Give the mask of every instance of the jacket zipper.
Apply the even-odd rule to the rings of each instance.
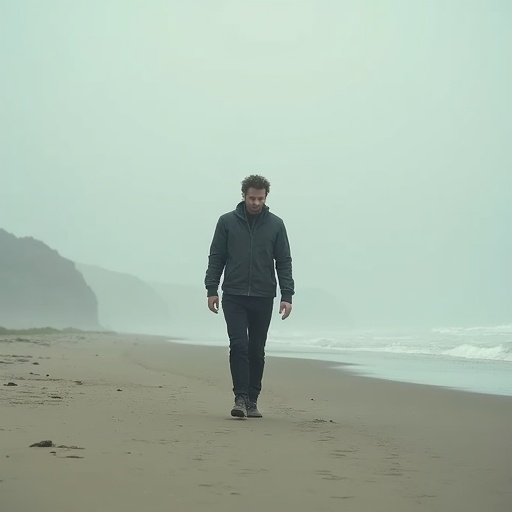
[[[249,230],[250,236],[250,246],[249,269],[249,282],[248,291],[247,295],[250,296],[252,276],[252,262],[253,242],[253,238],[254,230],[259,219],[254,219],[252,229],[248,221],[247,212],[244,212],[245,216],[245,219]]]
[[[248,297],[250,294],[251,289],[252,273],[252,260],[253,240],[253,234],[251,230],[250,239],[250,250],[249,269],[249,280]]]
[[[249,230],[250,238],[250,245],[249,266],[249,280],[248,291],[247,295],[250,296],[251,285],[252,275],[252,258],[253,236],[253,230],[252,230],[248,220],[247,213],[246,211],[245,213],[245,217],[247,225]]]

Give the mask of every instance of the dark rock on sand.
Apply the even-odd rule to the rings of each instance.
[[[53,447],[54,445],[52,441],[50,440],[44,440],[39,442],[30,445],[30,447]]]

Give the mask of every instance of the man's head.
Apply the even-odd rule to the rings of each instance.
[[[270,184],[268,180],[260,175],[251,175],[242,180],[242,193],[245,203],[247,211],[252,214],[257,214],[261,212],[270,188]]]

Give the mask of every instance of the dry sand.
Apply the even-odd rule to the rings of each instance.
[[[233,511],[389,511],[510,512],[512,508],[512,398],[474,394],[360,377],[332,369],[324,362],[268,358],[260,406],[264,419],[234,419],[229,416],[232,400],[226,349],[181,345],[143,336],[76,334],[43,336],[0,336],[0,512],[48,512]],[[50,439],[55,447],[29,447],[33,443]]]

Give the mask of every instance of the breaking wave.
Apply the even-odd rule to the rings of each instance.
[[[282,336],[278,334],[269,336],[269,348],[276,350],[282,349],[288,352],[301,351],[319,351],[325,353],[367,352],[453,358],[472,360],[512,362],[512,325],[505,326],[465,328],[441,328],[422,333],[393,334],[373,333],[369,332],[338,334],[333,336],[311,337],[297,333],[292,336]]]

